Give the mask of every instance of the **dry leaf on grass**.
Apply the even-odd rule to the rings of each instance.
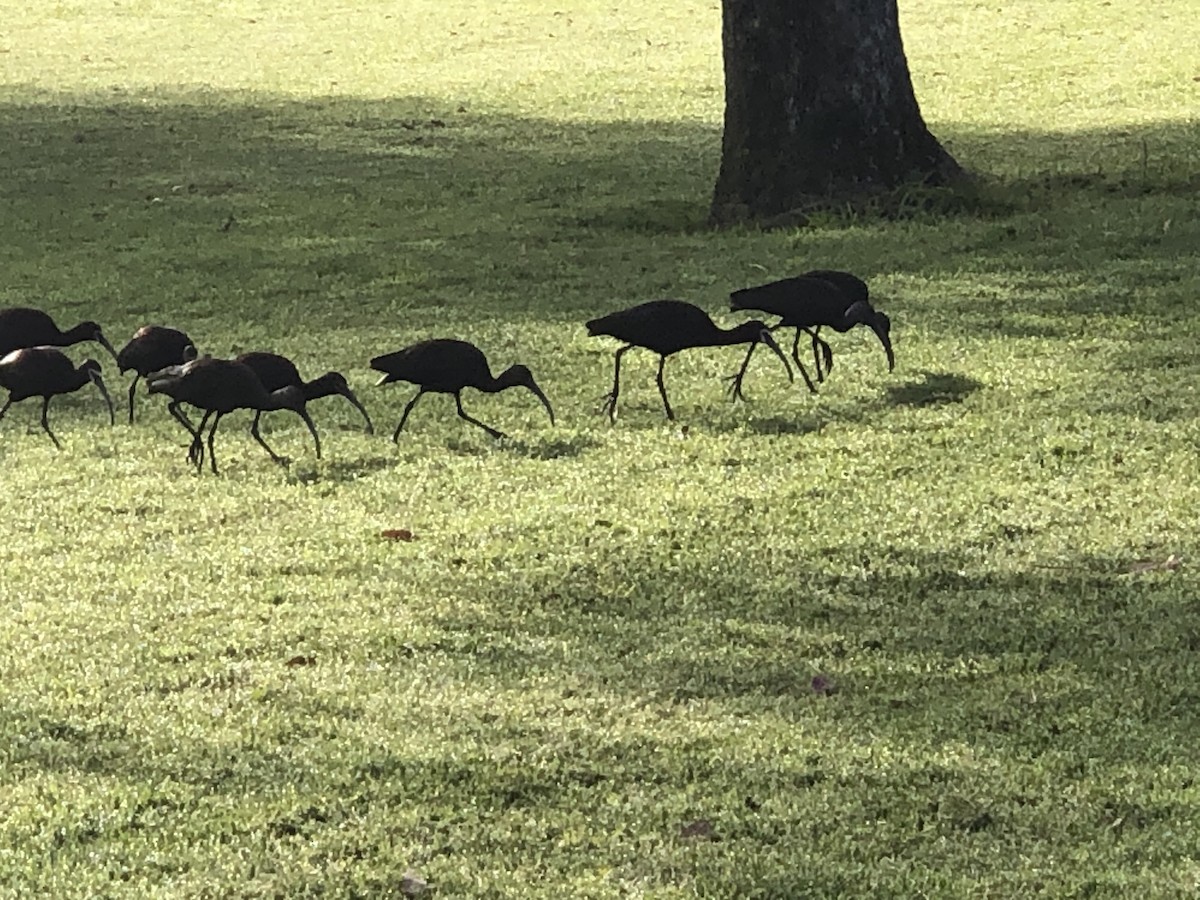
[[[393,541],[409,542],[413,541],[415,537],[412,531],[408,529],[388,529],[380,532],[380,536],[385,539]]]
[[[1133,564],[1128,570],[1128,574],[1141,574],[1154,571],[1173,571],[1181,567],[1183,560],[1181,556],[1173,553],[1164,560],[1160,561],[1156,560],[1140,560]]]

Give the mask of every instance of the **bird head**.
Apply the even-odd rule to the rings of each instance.
[[[93,321],[87,321],[76,327],[79,332],[87,336],[87,339],[94,340],[107,350],[115,360],[119,357],[116,351],[105,337],[99,324]]]
[[[894,353],[890,339],[890,318],[884,313],[875,309],[865,301],[860,301],[851,305],[846,312],[846,319],[852,322],[863,324],[871,328],[877,336],[883,346],[888,359],[889,371],[894,371]]]
[[[540,401],[546,409],[552,425],[555,424],[555,416],[549,400],[536,382],[529,368],[523,365],[518,364],[512,366],[503,372],[497,380],[497,384],[503,389],[509,387],[522,386],[531,391]]]
[[[366,433],[370,434],[374,433],[373,425],[365,408],[351,389],[344,375],[339,372],[331,371],[326,373],[309,385],[309,400],[321,396],[338,395],[343,397],[349,402],[361,413],[366,423]],[[315,394],[312,390],[314,385],[317,390]]]
[[[110,414],[110,424],[115,424],[115,413],[113,403],[103,380],[101,363],[94,359],[90,358],[83,361],[77,369],[84,374],[94,383],[107,404]]]

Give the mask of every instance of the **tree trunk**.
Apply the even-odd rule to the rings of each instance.
[[[722,160],[710,214],[715,224],[766,219],[825,200],[873,193],[914,180],[935,184],[950,181],[963,172],[926,127],[917,103],[900,34],[897,0],[723,0],[723,39],[726,99]]]

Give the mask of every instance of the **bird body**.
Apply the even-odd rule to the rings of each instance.
[[[887,315],[874,309],[867,299],[868,291],[865,282],[850,273],[833,270],[812,270],[807,274],[735,291],[730,294],[730,310],[758,310],[780,316],[780,320],[773,328],[796,327],[796,333],[792,351],[794,359],[803,371],[798,354],[800,331],[807,332],[811,337],[819,381],[824,379],[821,369],[822,351],[827,370],[832,368],[832,354],[827,342],[819,337],[819,328],[828,327],[842,333],[861,323],[873,330],[885,349],[890,371],[894,368],[894,354],[890,339],[890,320]]]
[[[235,360],[251,367],[268,392],[291,386],[301,388],[306,402],[332,395],[342,396],[361,413],[366,423],[366,433],[373,434],[373,426],[365,408],[351,389],[345,377],[339,372],[331,371],[311,381],[304,381],[297,367],[289,358],[275,353],[256,351],[239,355]]]
[[[102,379],[100,363],[93,359],[87,359],[77,368],[62,351],[55,347],[45,346],[14,350],[0,357],[0,385],[10,393],[0,413],[2,419],[12,404],[36,396],[43,397],[41,424],[57,448],[61,449],[59,441],[50,429],[47,416],[50,399],[54,396],[73,392],[90,382],[95,383],[109,407],[111,423],[115,418],[112,403]]]
[[[136,374],[129,388],[129,423],[134,421],[134,403],[136,386],[140,379],[171,366],[183,364],[197,356],[197,349],[187,334],[180,330],[164,326],[148,325],[139,329],[115,357],[121,374],[132,369]]]
[[[306,411],[304,394],[298,387],[290,386],[271,392],[266,389],[250,367],[236,361],[203,357],[150,374],[147,379],[149,393],[162,393],[173,398],[167,409],[192,434],[193,440],[188,456],[199,468],[203,460],[202,434],[209,417],[215,414],[207,439],[210,462],[213,473],[217,472],[213,443],[216,428],[224,415],[238,409],[261,411],[288,409],[300,415],[313,435],[319,458],[320,444],[316,429]],[[205,411],[199,427],[193,429],[179,408],[183,402]],[[258,432],[257,416],[250,432],[276,462],[281,459],[266,443]]]
[[[0,357],[18,349],[50,346],[57,347],[70,346],[84,341],[93,340],[101,344],[115,359],[116,353],[103,334],[99,324],[88,320],[64,332],[57,325],[49,314],[41,310],[27,307],[14,307],[0,310]]]
[[[421,389],[406,407],[391,440],[396,442],[412,408],[424,393],[446,393],[455,396],[459,417],[483,429],[496,438],[504,437],[503,433],[486,425],[467,414],[462,406],[461,391],[468,386],[487,393],[494,393],[513,387],[521,386],[531,391],[545,407],[553,425],[554,414],[550,403],[526,366],[512,365],[498,376],[493,376],[484,352],[470,342],[453,339],[432,339],[419,342],[398,351],[378,356],[370,360],[371,368],[384,373],[378,385],[402,381],[417,385]]]
[[[791,380],[792,374],[785,358],[763,322],[755,321],[744,322],[731,329],[721,329],[707,313],[693,304],[673,299],[662,299],[646,302],[585,322],[590,336],[611,336],[626,344],[617,350],[614,359],[614,379],[612,391],[605,399],[603,408],[615,421],[621,359],[624,353],[635,347],[647,349],[660,355],[657,382],[668,420],[674,420],[675,416],[668,399],[663,380],[663,368],[668,357],[687,348],[765,342],[780,356]],[[732,394],[741,398],[741,382],[745,371],[745,366],[733,379]]]

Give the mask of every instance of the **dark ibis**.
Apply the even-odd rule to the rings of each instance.
[[[645,348],[661,356],[656,380],[668,419],[673,421],[675,416],[668,399],[663,379],[663,370],[667,357],[685,349],[697,347],[722,346],[749,343],[753,346],[761,341],[771,348],[784,363],[790,381],[794,379],[786,358],[765,324],[759,321],[748,321],[729,329],[722,329],[700,308],[684,301],[664,299],[644,303],[588,321],[586,325],[590,336],[611,336],[625,343],[615,352],[613,388],[605,399],[602,409],[615,422],[620,383],[620,367],[623,354],[635,347]],[[741,385],[745,370],[745,366],[732,378],[731,395],[743,399]]]
[[[349,386],[345,376],[338,372],[331,371],[311,381],[304,381],[294,363],[285,356],[267,352],[250,352],[238,356],[235,360],[251,367],[269,392],[290,386],[300,387],[307,402],[328,396],[338,395],[350,402],[362,415],[366,423],[365,432],[373,434],[373,426],[366,410]]]
[[[43,398],[41,424],[57,448],[62,447],[48,425],[48,408],[52,396],[74,392],[90,382],[95,384],[109,407],[111,424],[116,423],[112,402],[102,378],[100,362],[89,358],[77,367],[62,351],[54,347],[33,347],[12,351],[0,358],[0,386],[9,392],[9,397],[0,412],[1,420],[12,404],[37,395]]]
[[[251,368],[235,361],[201,357],[178,366],[172,366],[147,376],[148,392],[161,393],[173,398],[167,409],[193,437],[188,457],[200,470],[204,455],[202,435],[209,418],[215,414],[207,438],[209,460],[213,473],[217,472],[213,443],[215,432],[223,415],[238,409],[265,411],[286,409],[296,412],[305,422],[314,438],[319,458],[320,442],[314,425],[306,410],[303,390],[292,385],[273,392],[268,392]],[[193,428],[180,408],[184,402],[205,412],[198,427]],[[283,462],[258,432],[257,416],[250,433],[276,462]]]
[[[378,385],[401,381],[418,385],[419,391],[406,406],[391,440],[396,442],[412,409],[423,394],[428,392],[454,394],[459,417],[481,428],[497,440],[506,436],[471,416],[463,409],[461,393],[464,388],[471,387],[486,393],[494,393],[513,387],[525,387],[535,395],[546,409],[553,426],[554,416],[551,404],[527,367],[519,364],[510,366],[498,376],[492,376],[485,354],[472,343],[453,339],[433,339],[419,342],[401,350],[370,359],[371,368],[384,373]]]
[[[92,321],[85,321],[64,332],[56,324],[51,316],[42,310],[24,307],[16,307],[0,310],[0,357],[14,350],[30,347],[52,346],[57,347],[71,346],[86,341],[96,341],[116,359],[116,352],[103,334],[99,325]]]
[[[197,356],[197,349],[187,334],[179,330],[164,326],[148,325],[139,329],[115,357],[121,374],[132,369],[136,374],[129,388],[129,423],[134,422],[134,408],[135,390],[139,379],[172,366],[181,365]]]
[[[890,339],[890,320],[886,314],[875,310],[866,299],[854,299],[858,293],[855,282],[865,291],[866,287],[857,277],[846,273],[837,273],[846,284],[846,290],[829,277],[830,270],[816,270],[826,273],[819,277],[808,275],[794,277],[732,292],[730,296],[731,311],[758,310],[780,316],[780,321],[772,328],[791,327],[797,328],[792,350],[793,357],[803,371],[798,352],[800,333],[805,332],[811,336],[819,375],[822,379],[818,349],[822,348],[827,370],[832,367],[832,355],[828,345],[818,334],[820,328],[826,326],[843,333],[858,324],[869,326],[878,337],[886,352],[890,371],[894,369],[894,354]]]

